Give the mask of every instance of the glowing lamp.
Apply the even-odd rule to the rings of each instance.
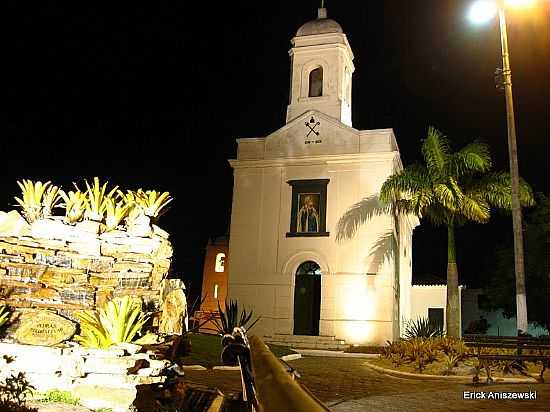
[[[495,1],[485,0],[480,0],[474,3],[473,3],[469,10],[468,17],[470,21],[476,24],[482,24],[490,20],[495,17],[498,11],[497,5]],[[522,1],[518,0],[516,1]]]

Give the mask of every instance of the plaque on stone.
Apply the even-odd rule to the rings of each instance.
[[[62,317],[47,311],[41,311],[24,321],[15,333],[15,337],[20,343],[33,345],[48,346],[53,346],[69,339],[73,336],[76,330],[74,323]]]

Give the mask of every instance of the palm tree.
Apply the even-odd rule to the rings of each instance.
[[[458,270],[456,260],[455,229],[468,222],[485,223],[489,222],[491,208],[511,210],[511,180],[508,172],[491,172],[492,162],[488,146],[477,142],[471,143],[456,152],[452,152],[449,142],[443,134],[431,126],[426,137],[422,144],[422,153],[425,164],[414,164],[388,177],[382,186],[380,193],[364,199],[351,207],[341,218],[338,224],[337,240],[351,238],[362,224],[373,216],[390,213],[397,214],[413,214],[437,226],[446,225],[448,235],[447,294],[446,312],[447,335],[458,338],[460,329],[459,318]],[[523,206],[534,205],[532,190],[524,180],[520,183],[520,200]]]

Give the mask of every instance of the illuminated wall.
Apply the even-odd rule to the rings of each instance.
[[[201,305],[201,311],[218,311],[217,301],[219,300],[222,307],[227,296],[228,262],[228,240],[225,236],[214,240],[207,245],[203,270],[202,293],[202,297],[205,298]]]

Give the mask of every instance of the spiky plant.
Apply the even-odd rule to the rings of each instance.
[[[174,199],[170,197],[170,192],[158,192],[154,190],[150,190],[144,191],[142,189],[138,189],[135,193],[135,200],[138,205],[142,208],[146,216],[153,218],[158,218],[168,210],[166,206]]]
[[[41,218],[43,215],[43,197],[51,182],[49,181],[43,183],[39,181],[34,182],[29,179],[25,179],[21,182],[17,182],[22,191],[22,199],[16,196],[15,199],[23,211],[23,215],[28,222],[31,223],[36,220]]]
[[[87,180],[85,180],[87,201],[87,206],[84,217],[91,220],[102,221],[106,212],[107,203],[107,199],[112,197],[118,189],[118,185],[109,191],[107,189],[108,181],[101,185],[98,177],[94,177],[94,181],[92,185],[89,184]]]
[[[406,323],[405,327],[405,331],[404,335],[406,339],[421,338],[427,338],[440,337],[444,335],[443,325],[438,322],[434,322],[430,321],[427,317],[420,317],[415,320],[410,320]]]
[[[57,186],[52,185],[48,187],[43,196],[42,203],[43,208],[42,211],[42,217],[46,217],[52,215],[53,208],[59,205],[63,198],[64,192],[61,188]]]
[[[120,201],[116,202],[114,198],[108,197],[105,201],[106,206],[105,213],[106,213],[105,224],[106,228],[105,231],[110,231],[116,229],[122,221],[122,220],[126,218],[133,205]]]
[[[87,208],[88,201],[86,194],[77,189],[76,191],[62,192],[61,195],[63,199],[64,203],[63,205],[65,209],[66,213],[66,218],[70,223],[74,223],[82,219]]]
[[[80,311],[74,313],[80,324],[80,335],[75,335],[75,340],[83,346],[94,348],[106,348],[112,345],[112,342],[107,332],[103,326],[98,312],[94,311]]]
[[[149,317],[142,311],[141,302],[133,297],[128,296],[124,296],[107,301],[104,307],[97,311],[83,311],[75,312],[76,317],[79,319],[81,332],[80,335],[76,336],[76,340],[84,346],[100,348],[105,348],[115,344],[126,342],[131,342],[141,330]]]
[[[220,319],[213,318],[219,335],[222,336],[226,334],[232,334],[235,327],[243,327],[247,330],[251,329],[259,320],[260,318],[255,319],[249,326],[249,323],[252,319],[253,311],[247,312],[245,308],[239,313],[238,301],[234,300],[230,300],[230,302],[225,301],[225,311],[223,311],[218,300],[218,308]]]
[[[447,268],[447,304],[446,317],[447,335],[455,337],[459,337],[459,308],[458,271],[456,259],[455,230],[468,222],[485,223],[489,221],[492,208],[510,210],[512,201],[511,180],[509,173],[499,172],[492,172],[492,162],[488,145],[474,142],[455,152],[451,150],[449,140],[439,131],[430,126],[426,139],[422,143],[422,153],[425,163],[408,166],[388,177],[381,187],[380,194],[366,198],[352,206],[338,222],[338,240],[353,237],[359,227],[374,216],[391,214],[398,215],[414,215],[426,219],[433,224],[446,226],[448,235],[447,250],[448,255]],[[532,206],[534,202],[531,187],[522,179],[520,186],[520,201],[523,206]]]
[[[128,191],[124,192],[121,190],[117,190],[117,195],[118,199],[126,204],[131,206],[135,205],[136,201],[136,197],[135,192],[131,190],[126,190]]]
[[[5,305],[0,305],[0,328],[7,322],[9,318],[10,312],[7,306]]]

